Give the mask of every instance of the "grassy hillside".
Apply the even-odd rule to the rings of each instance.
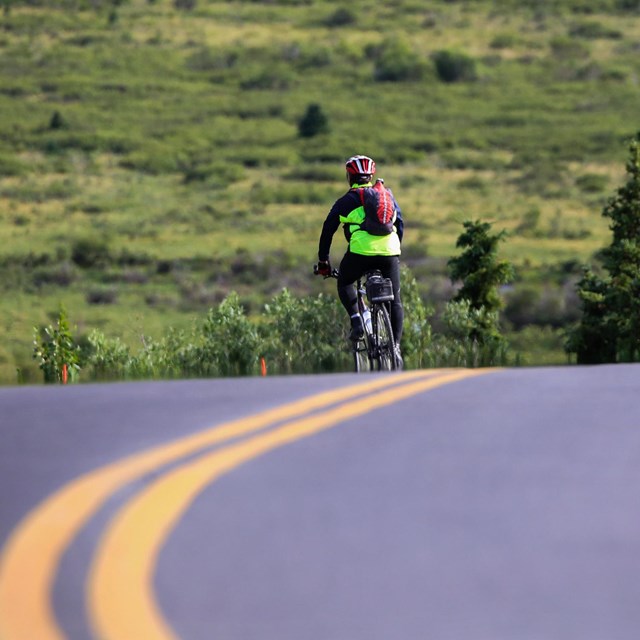
[[[0,29],[0,270],[1,303],[0,382],[14,382],[16,366],[26,378],[37,379],[30,359],[32,326],[50,321],[62,301],[80,334],[96,326],[131,343],[172,326],[186,326],[234,289],[251,312],[285,286],[300,294],[329,288],[309,277],[321,224],[332,202],[345,188],[342,163],[353,152],[371,155],[402,206],[407,226],[404,255],[427,300],[437,305],[452,295],[445,268],[464,220],[481,218],[511,233],[501,252],[515,264],[519,279],[506,292],[505,324],[515,331],[512,342],[534,363],[560,360],[558,330],[577,315],[573,284],[582,264],[610,239],[601,207],[625,177],[626,140],[640,128],[640,3],[633,0],[477,1],[459,2],[402,0],[386,5],[365,0],[348,4],[326,1],[219,2],[202,0],[27,1],[5,0]],[[298,124],[310,104],[318,104],[328,120],[329,132],[301,138]],[[337,263],[345,245],[337,234],[332,255]]]

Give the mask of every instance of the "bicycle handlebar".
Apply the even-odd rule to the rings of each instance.
[[[333,278],[338,278],[339,273],[338,269],[335,268],[334,267],[329,275],[323,275],[324,279]],[[314,275],[320,275],[319,271],[318,266],[317,264],[314,264],[313,271]]]

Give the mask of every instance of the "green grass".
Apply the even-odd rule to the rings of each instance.
[[[133,341],[127,318],[137,317],[137,334],[160,335],[168,325],[183,325],[234,288],[254,310],[285,284],[298,293],[318,292],[323,285],[307,277],[315,257],[319,229],[331,203],[345,188],[341,162],[354,152],[371,154],[402,205],[407,223],[405,253],[425,297],[436,288],[465,219],[483,219],[510,233],[500,252],[515,264],[520,281],[544,288],[553,265],[586,262],[610,239],[601,207],[624,179],[626,140],[640,128],[637,43],[640,36],[640,11],[623,11],[615,0],[548,2],[398,2],[388,6],[362,0],[351,5],[353,26],[336,25],[337,2],[198,2],[194,11],[178,11],[170,0],[121,2],[110,21],[110,4],[92,11],[86,3],[14,3],[0,19],[0,247],[3,335],[0,345],[0,382],[15,382],[15,367],[29,371],[32,326],[46,321],[62,300],[82,333],[94,325]],[[475,63],[476,81],[445,83],[438,79],[432,56],[441,50],[462,53]],[[319,104],[329,120],[330,133],[310,139],[298,138],[297,124],[311,102]],[[72,263],[74,245],[87,240],[107,246],[107,264],[88,269]],[[398,75],[411,68],[408,81],[377,82],[381,67]],[[99,305],[86,301],[102,287],[111,287],[112,303]],[[339,233],[334,242],[334,262],[345,248]],[[574,272],[552,285],[565,288]]]

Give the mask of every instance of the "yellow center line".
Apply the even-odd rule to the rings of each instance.
[[[0,640],[61,640],[65,637],[56,620],[51,601],[51,591],[62,556],[77,534],[90,518],[113,494],[128,483],[162,466],[194,453],[206,447],[246,435],[274,424],[378,389],[408,382],[416,378],[432,377],[443,372],[435,370],[410,372],[389,376],[378,376],[363,383],[324,392],[244,418],[238,419],[125,458],[83,475],[58,490],[27,515],[11,534],[0,555]]]
[[[160,612],[153,593],[153,580],[157,558],[164,543],[179,520],[199,493],[218,478],[238,466],[269,451],[427,390],[485,372],[477,370],[460,370],[425,380],[421,380],[350,402],[317,414],[304,417],[267,432],[200,457],[168,472],[140,492],[123,507],[106,530],[99,546],[90,571],[87,592],[89,612],[95,635],[102,640],[121,640],[131,638],[143,638],[147,640],[178,640]]]

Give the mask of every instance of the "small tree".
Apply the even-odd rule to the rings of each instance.
[[[498,286],[510,282],[514,275],[512,266],[508,261],[497,259],[497,246],[505,237],[505,231],[495,234],[490,233],[491,227],[489,223],[478,221],[465,221],[464,226],[465,230],[458,238],[456,247],[464,249],[460,255],[449,260],[448,265],[452,281],[462,281],[462,286],[454,298],[453,303],[464,303],[468,309],[469,321],[467,333],[470,339],[482,345],[490,345],[496,353],[504,347],[504,341],[499,330],[499,312],[504,304],[498,293]]]
[[[316,104],[310,104],[307,109],[304,115],[298,123],[298,128],[300,137],[307,138],[313,137],[319,134],[326,133],[329,131],[328,119],[324,113],[320,105]]]
[[[497,246],[507,236],[505,231],[492,235],[490,223],[478,221],[467,221],[463,223],[465,230],[459,237],[456,243],[456,247],[465,249],[460,255],[447,261],[452,281],[462,281],[462,286],[455,298],[456,301],[469,300],[471,307],[477,309],[484,308],[489,311],[498,311],[504,306],[497,290],[498,286],[510,282],[514,275],[512,266],[508,261],[497,259]]]
[[[61,304],[56,325],[50,325],[41,329],[36,327],[34,331],[34,343],[33,358],[39,361],[39,368],[43,371],[45,383],[66,382],[66,375],[71,381],[76,378],[80,370],[79,361],[79,349],[72,336],[67,315],[65,308]]]
[[[585,269],[582,278],[577,284],[578,294],[581,301],[582,311],[582,316],[580,324],[568,331],[564,349],[569,353],[576,353],[578,364],[597,364],[607,362],[614,362],[616,358],[616,332],[612,316],[608,311],[607,299],[610,288],[610,279],[600,277],[590,269]]]
[[[68,128],[68,124],[66,120],[59,111],[56,110],[52,115],[51,120],[50,118],[49,128],[53,130],[66,129]]]
[[[610,219],[610,228],[613,235],[611,244],[600,253],[607,276],[600,277],[588,269],[578,285],[578,292],[582,302],[582,318],[579,324],[569,332],[566,348],[568,352],[577,354],[578,364],[624,361],[637,361],[640,357],[640,131],[631,142],[629,149],[629,159],[626,165],[628,180],[608,202],[601,215]]]

